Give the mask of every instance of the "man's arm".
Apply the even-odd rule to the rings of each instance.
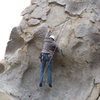
[[[63,57],[64,55],[62,49],[57,46],[56,42],[55,41],[56,52],[59,52]]]
[[[58,46],[55,41],[53,42],[55,49],[56,52],[60,52],[60,48]]]
[[[51,33],[52,32],[47,32],[45,36],[45,39],[50,37]]]

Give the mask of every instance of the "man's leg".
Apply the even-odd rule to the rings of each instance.
[[[52,86],[52,66],[53,64],[52,59],[49,63],[48,61],[48,83],[51,88]]]
[[[40,71],[40,85],[39,83],[40,87],[42,87],[43,78],[44,74],[44,68],[45,70],[46,61],[44,57],[42,61],[41,60]]]

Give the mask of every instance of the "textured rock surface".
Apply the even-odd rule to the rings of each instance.
[[[14,98],[10,98],[12,97],[4,93],[0,92],[0,99],[3,100],[14,100]]]
[[[28,22],[30,26],[39,24],[40,22],[40,20],[36,19],[30,19]]]
[[[23,18],[19,26],[12,29],[11,35],[8,43],[4,59],[0,63],[0,90],[5,92],[5,97],[10,96],[15,100],[100,100],[100,0],[31,0],[31,5],[25,9],[22,13]],[[53,33],[57,37],[58,35],[57,43],[62,50],[65,56],[63,58],[60,54],[56,54],[55,56],[53,72],[53,87],[51,90],[46,83],[43,88],[38,88],[39,76],[39,65],[40,63],[38,58],[42,47],[43,39],[47,31],[48,26],[53,27]]]

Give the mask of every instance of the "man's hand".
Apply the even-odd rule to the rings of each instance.
[[[41,52],[39,58],[42,63],[42,54]]]

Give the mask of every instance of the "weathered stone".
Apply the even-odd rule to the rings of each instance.
[[[5,69],[3,64],[0,63],[0,74],[4,72]]]
[[[36,4],[40,2],[42,0],[31,0],[31,4]]]
[[[30,14],[25,14],[23,17],[23,19],[28,20],[30,19]]]
[[[6,49],[6,56],[10,56],[15,52],[16,52],[17,49],[24,45],[24,41],[23,38],[21,38],[18,32],[17,27],[14,27],[11,32],[11,35]]]
[[[32,14],[31,17],[36,18],[41,18],[42,16],[42,8],[41,7],[37,7]]]
[[[70,0],[48,0],[49,3],[56,3],[62,5],[66,5],[65,10],[67,12],[71,15],[79,15],[86,9],[88,4],[89,4],[89,1],[83,0],[77,0],[79,1],[72,0],[68,1]]]
[[[55,2],[61,5],[66,5],[67,0],[48,0],[49,3],[55,3]]]
[[[93,87],[92,92],[89,96],[87,100],[99,100],[100,88],[100,84],[97,84]]]
[[[3,72],[0,76],[0,80],[1,84],[0,82],[0,87],[2,90],[6,90],[6,92],[9,92],[7,93],[12,94],[16,96],[16,98],[19,94],[20,95],[22,94],[18,92],[18,90],[19,86],[21,90],[21,87],[20,87],[24,72],[27,70],[29,61],[29,56],[27,54],[27,46],[25,46],[21,48],[16,51],[11,57],[7,58],[6,59],[2,61],[2,63],[5,67],[5,69],[6,67],[5,72]],[[8,58],[8,62],[7,60]],[[17,72],[16,70],[17,68]],[[7,89],[6,87],[7,85]]]
[[[44,29],[45,26],[47,26],[46,24],[42,24],[40,26],[34,26],[33,27],[31,26],[26,28],[26,29],[23,29],[23,30],[21,28],[19,28],[19,33],[21,37],[24,39],[25,42],[28,42],[33,39],[35,34],[37,34],[37,32],[39,30],[42,31],[42,27]],[[21,31],[22,30],[22,31]],[[41,32],[40,32],[41,33]]]
[[[23,19],[18,27],[13,29],[13,32],[11,32],[10,41],[8,44],[5,57],[0,63],[0,91],[4,91],[12,97],[13,95],[14,100],[95,100],[99,100],[100,91],[100,21],[99,17],[100,13],[99,4],[99,0],[31,0],[32,4],[24,13]],[[54,57],[53,74],[53,87],[51,90],[46,82],[45,86],[43,83],[43,88],[38,88],[39,80],[39,74],[40,64],[39,57],[43,44],[44,37],[47,32],[48,26],[52,27],[53,31],[52,34],[57,37],[56,41],[58,45],[62,50],[64,57],[59,53],[55,53]],[[38,6],[33,10],[29,11],[34,4]],[[47,77],[47,71],[43,76]],[[35,24],[41,20],[40,24]],[[66,6],[67,14],[65,11],[65,5]],[[34,20],[37,22],[33,25]],[[30,21],[31,25],[28,25]]]
[[[50,26],[55,27],[53,26],[58,26],[63,23],[67,20],[68,20],[67,16],[64,11],[64,8],[59,6],[53,6],[50,11],[50,14],[48,16],[47,22]],[[63,15],[63,16],[62,17],[62,15]],[[52,20],[52,21],[51,22],[51,20]]]
[[[38,6],[43,8],[48,6],[48,4],[47,0],[42,0],[36,4],[38,5]]]
[[[78,26],[75,31],[75,36],[78,37],[84,37],[88,32],[88,30],[89,26],[85,24],[82,24]]]
[[[95,9],[95,21],[99,22],[98,21],[100,22],[100,10],[99,9]]]
[[[24,19],[23,18],[20,24],[21,30],[24,30],[28,28],[28,24],[26,20]]]
[[[71,2],[67,4],[65,10],[66,11],[71,15],[80,15],[86,8],[88,4],[87,2]]]
[[[30,19],[28,22],[28,23],[30,26],[39,24],[40,22],[40,20],[36,19]]]
[[[33,11],[36,7],[36,5],[33,5],[28,7],[20,14],[23,16],[27,14],[29,14],[33,12]]]
[[[35,4],[42,6],[45,4],[43,3],[47,3],[47,0],[31,0],[31,4]],[[41,4],[42,5],[40,5],[40,4]]]
[[[81,47],[82,43],[83,45],[82,41],[78,40],[77,40],[73,41],[73,42],[71,46],[71,47],[74,52],[77,48]]]
[[[47,19],[47,16],[44,15],[44,17],[43,15],[41,19],[44,21],[48,20]]]
[[[0,93],[0,99],[3,100],[13,100],[15,99],[11,96],[5,93],[1,92]]]
[[[99,9],[100,9],[100,0],[95,0],[94,2]]]
[[[33,12],[31,15],[32,18],[37,18],[41,19],[42,17],[48,15],[46,14],[50,11],[50,7],[40,8],[42,7],[37,7]]]

